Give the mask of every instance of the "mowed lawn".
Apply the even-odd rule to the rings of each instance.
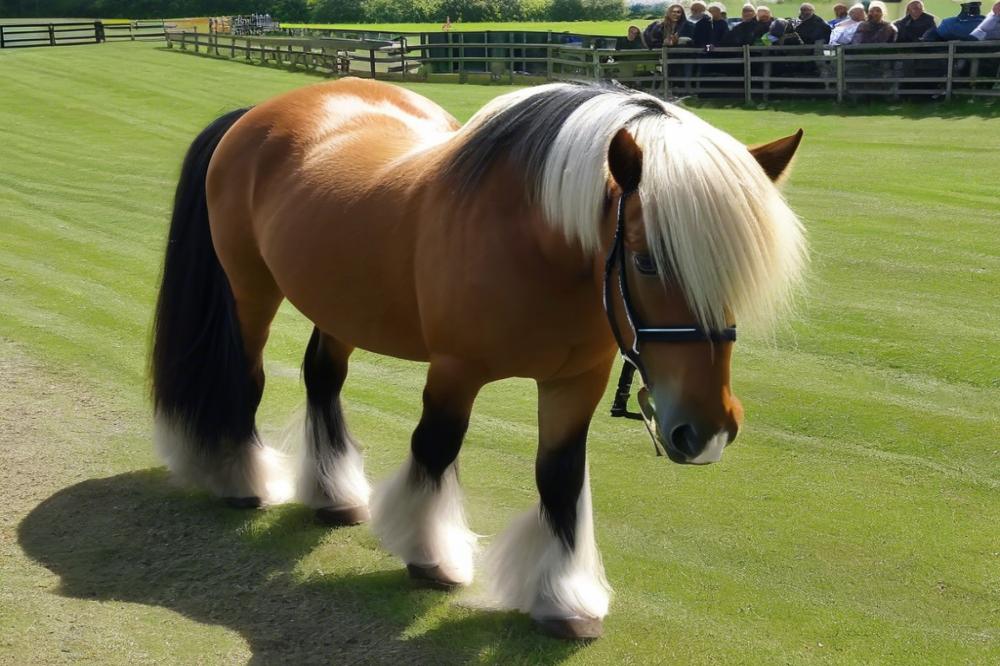
[[[148,334],[172,193],[182,154],[195,134],[222,112],[319,80],[303,74],[182,54],[147,44],[123,44],[0,52],[0,553],[0,663],[543,663],[891,663],[980,664],[1000,662],[1000,385],[997,356],[1000,325],[1000,242],[997,188],[1000,121],[980,105],[849,108],[801,104],[783,109],[697,108],[697,112],[749,143],[807,131],[786,195],[810,228],[813,270],[796,315],[772,335],[745,333],[736,347],[733,384],[748,411],[744,431],[720,465],[684,468],[654,457],[641,425],[607,418],[605,403],[592,425],[590,451],[598,539],[615,593],[604,639],[585,646],[541,637],[523,616],[480,609],[477,587],[454,596],[411,589],[399,562],[382,551],[366,528],[322,530],[300,506],[244,514],[171,486],[152,454],[145,370]],[[513,379],[488,387],[479,398],[461,462],[471,524],[488,538],[534,502],[535,401],[532,383]],[[381,479],[403,460],[419,411],[423,366],[357,352],[344,394],[351,427],[366,446],[370,475]],[[304,400],[297,370],[311,327],[290,308],[281,310],[267,353],[268,383],[260,418],[265,434],[276,438]],[[463,119],[505,87],[413,85]]]

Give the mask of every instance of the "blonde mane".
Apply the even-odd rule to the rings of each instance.
[[[745,146],[688,111],[640,92],[614,87],[551,84],[498,97],[469,121],[456,137],[458,146],[452,157],[460,192],[468,192],[496,160],[509,159],[524,172],[527,195],[543,209],[547,221],[589,252],[602,253],[601,221],[606,212],[611,181],[606,160],[611,140],[620,129],[628,129],[643,152],[642,178],[638,189],[648,245],[662,276],[678,284],[700,325],[716,330],[734,322],[768,323],[783,310],[804,269],[807,245],[800,221]]]

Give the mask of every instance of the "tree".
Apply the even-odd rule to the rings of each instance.
[[[365,3],[357,0],[317,0],[311,10],[311,20],[320,23],[326,23],[343,22],[347,23],[360,22],[365,19]]]
[[[583,16],[589,20],[610,20],[623,18],[626,14],[625,0],[583,0]]]
[[[551,19],[559,21],[571,21],[583,19],[583,5],[582,0],[552,0],[550,15]]]
[[[540,21],[545,20],[551,17],[552,7],[552,0],[522,0],[522,8],[524,19],[530,21]]]
[[[265,5],[264,11],[270,14],[273,19],[286,22],[304,22],[309,20],[310,14],[310,10],[307,0],[273,0]]]

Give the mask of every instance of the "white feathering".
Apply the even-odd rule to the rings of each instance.
[[[413,482],[411,470],[414,463],[411,456],[395,475],[378,485],[372,497],[371,511],[373,532],[379,537],[385,549],[401,558],[405,563],[423,566],[438,566],[457,582],[467,584],[473,580],[474,557],[478,536],[468,529],[463,504],[463,498],[454,464],[450,466],[442,474],[439,484],[423,481]]]
[[[611,592],[595,540],[588,470],[577,504],[577,519],[574,550],[569,552],[554,533],[537,507],[520,516],[488,548],[485,558],[491,600],[502,607],[520,610],[538,619],[602,618],[607,615]]]

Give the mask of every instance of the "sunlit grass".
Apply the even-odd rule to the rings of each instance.
[[[63,453],[39,442],[70,496],[99,501],[76,486],[87,479],[125,473],[124,487],[148,488],[170,543],[127,538],[147,509],[125,501],[81,507],[96,522],[107,512],[136,512],[131,521],[96,530],[65,561],[88,557],[75,585],[59,587],[44,569],[21,560],[2,561],[0,662],[33,663],[58,655],[67,615],[88,627],[73,635],[73,649],[97,662],[126,662],[107,637],[124,635],[141,661],[226,661],[265,645],[271,659],[282,653],[282,635],[309,636],[308,628],[274,626],[262,637],[235,621],[266,601],[245,587],[256,560],[269,578],[266,602],[278,618],[297,618],[293,607],[342,609],[421,654],[510,664],[565,659],[579,663],[990,663],[1000,660],[998,591],[1000,564],[1000,474],[997,348],[1000,253],[994,176],[1000,141],[1000,122],[977,105],[905,105],[839,109],[825,102],[757,110],[705,106],[696,112],[750,144],[804,129],[807,135],[785,193],[810,230],[812,254],[811,282],[794,318],[771,339],[748,337],[737,344],[733,383],[748,409],[745,430],[722,464],[704,469],[682,468],[653,457],[641,427],[608,419],[603,406],[593,424],[590,451],[598,536],[615,594],[604,640],[573,648],[538,637],[524,619],[472,609],[475,591],[452,601],[431,592],[408,592],[399,566],[363,528],[333,532],[311,525],[308,512],[294,506],[248,517],[218,508],[201,496],[164,495],[160,473],[130,474],[152,465],[145,398],[145,352],[170,203],[182,153],[201,128],[224,112],[318,80],[315,76],[171,52],[150,44],[122,44],[0,53],[0,336],[119,415],[114,437],[97,436],[109,425],[70,405],[65,420],[76,435]],[[477,404],[461,464],[473,528],[491,536],[534,502],[535,400],[531,382],[511,380],[486,387]],[[370,473],[382,478],[402,460],[418,415],[423,366],[359,352],[354,357],[344,396],[352,428],[366,445]],[[268,385],[259,420],[266,435],[275,435],[304,399],[297,369],[311,326],[287,306],[275,322],[267,354]],[[411,84],[462,119],[508,88]],[[296,643],[294,649],[333,661],[367,661],[357,646]],[[166,579],[140,577],[143,557],[167,557],[175,551],[187,557]],[[172,600],[182,594],[217,596],[206,616]],[[136,577],[134,586],[101,577],[105,560]],[[238,565],[233,586],[198,576],[229,575],[218,560],[231,555]],[[206,541],[204,562],[185,543]],[[123,553],[103,555],[110,536]]]

